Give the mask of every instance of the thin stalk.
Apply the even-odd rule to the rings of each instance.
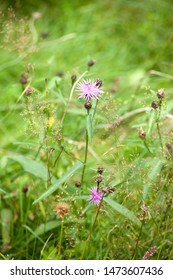
[[[63,232],[64,220],[63,216],[62,219],[61,228],[60,235],[59,248],[58,253],[60,256],[61,252],[62,240]]]
[[[98,217],[101,207],[103,199],[103,196],[98,206],[95,218],[93,224],[91,228],[88,236],[85,242],[84,248],[82,253],[81,260],[83,259],[86,248],[87,245],[89,241],[93,231]]]
[[[139,242],[142,232],[142,231],[144,224],[144,220],[143,220],[139,233],[136,244],[134,251],[134,253],[132,259],[133,261],[135,257],[137,252]]]
[[[161,133],[160,128],[159,120],[156,121],[157,129],[158,133],[161,147],[163,153],[163,146]]]
[[[149,152],[150,153],[152,153],[149,148],[146,142],[146,140],[143,141],[144,145]]]
[[[88,136],[88,132],[86,128],[86,140],[85,153],[84,162],[82,172],[81,181],[81,185],[83,185],[83,183],[85,172],[87,159],[88,151],[88,145],[89,141]]]
[[[95,115],[98,103],[99,100],[97,98],[96,103],[93,114],[92,119],[93,122]]]

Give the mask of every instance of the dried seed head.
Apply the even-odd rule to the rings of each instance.
[[[157,248],[158,247],[154,246],[150,248],[149,249],[149,250],[145,252],[144,256],[143,256],[142,260],[146,260],[150,259],[150,258],[153,254],[157,252]]]
[[[26,184],[23,188],[23,193],[26,194],[28,192],[29,188],[28,184],[27,186]]]
[[[95,60],[89,60],[87,64],[88,67],[92,67],[96,62]]]
[[[98,167],[97,172],[97,173],[102,174],[104,171],[103,167]]]
[[[141,128],[139,129],[138,130],[138,134],[141,139],[144,140],[146,136],[146,132]]]
[[[50,35],[46,32],[42,32],[41,35],[42,38],[45,39]]]
[[[171,144],[167,143],[165,145],[170,155],[172,155],[173,153],[173,148]]]
[[[95,182],[99,183],[103,181],[103,177],[101,176],[97,176],[94,178]]]
[[[159,108],[159,104],[160,105],[158,101],[154,101],[151,103],[151,107],[155,109]]]
[[[89,101],[85,103],[84,106],[87,110],[90,110],[92,107],[91,101],[90,103]]]
[[[22,73],[20,77],[20,83],[22,84],[26,84],[27,83],[27,79],[25,75]]]
[[[157,93],[157,97],[160,99],[163,99],[165,96],[164,89],[162,88],[160,89],[159,89]]]
[[[75,186],[78,188],[82,187],[81,186],[81,182],[77,181],[76,183],[75,181]]]
[[[103,83],[101,80],[97,79],[96,81],[96,85],[99,89],[102,85]]]
[[[113,193],[115,190],[116,189],[112,186],[111,186],[109,187],[108,188],[108,193]]]
[[[26,88],[24,92],[26,96],[28,96],[32,94],[33,92],[34,94],[34,90],[35,91],[33,87],[29,86],[27,87]]]
[[[64,202],[61,202],[57,204],[56,210],[56,214],[62,218],[63,219],[65,215],[67,215],[69,212],[70,208],[68,204]]]
[[[72,84],[74,84],[74,83],[77,79],[77,77],[74,73],[71,77]]]

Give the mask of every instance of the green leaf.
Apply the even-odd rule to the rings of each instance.
[[[45,192],[37,199],[32,203],[35,204],[37,203],[43,199],[47,197],[57,190],[61,184],[62,184],[71,176],[83,165],[83,163],[79,161],[77,161],[71,169],[62,177],[58,180],[56,180],[56,183],[51,186],[50,187],[50,188]]]
[[[21,164],[24,170],[29,173],[35,176],[44,180],[45,181],[47,181],[48,178],[47,173],[47,167],[46,167],[41,163],[31,159],[25,157],[21,155],[8,155],[7,157],[15,161],[16,161]],[[56,178],[54,177],[52,178],[53,182],[56,182]]]
[[[0,192],[7,195],[9,194],[1,188],[0,187]]]
[[[4,244],[8,244],[10,243],[10,239],[11,231],[13,220],[13,215],[11,210],[7,208],[3,208],[1,211],[1,219],[2,235],[2,243]]]
[[[141,222],[134,214],[134,213],[129,210],[124,206],[108,198],[104,198],[104,202],[105,200],[113,209],[114,210],[119,213],[121,214],[130,220],[135,224],[140,227],[141,227]]]
[[[32,234],[32,235],[29,240],[29,242],[33,240],[34,238],[38,238],[40,241],[44,243],[42,239],[39,236],[51,230],[60,226],[61,225],[61,221],[59,221],[53,220],[55,221],[50,221],[44,224],[39,225],[34,231],[29,228],[27,227],[29,226],[24,225],[24,227],[26,227]]]
[[[151,168],[150,169],[148,173],[148,183],[146,184],[145,185],[143,189],[143,199],[147,199],[146,198],[151,187],[153,183],[154,182],[155,182],[157,177],[160,173],[163,165],[163,162],[158,158],[154,158],[152,162]]]
[[[31,237],[29,241],[33,240],[32,239],[37,238],[40,242],[44,244],[44,241],[39,237],[37,233],[32,230],[31,228],[26,225],[23,225],[23,227],[29,231],[32,235],[32,238]]]
[[[89,143],[93,142],[92,141],[93,132],[92,121],[91,116],[89,113],[86,118],[86,125],[88,137]]]

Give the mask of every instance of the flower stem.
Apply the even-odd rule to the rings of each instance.
[[[102,199],[100,201],[99,206],[98,204],[96,215],[93,223],[88,236],[85,242],[83,251],[81,257],[81,261],[83,259],[86,248],[87,245],[89,241],[91,236],[96,222],[100,211],[103,199],[103,196]]]
[[[81,185],[83,185],[83,183],[85,171],[87,159],[88,149],[88,143],[89,141],[88,136],[88,132],[86,128],[86,139],[85,154],[84,163],[82,171],[81,181]]]
[[[62,240],[63,231],[64,219],[65,218],[62,218],[61,228],[60,235],[59,248],[58,253],[60,256],[61,252]]]

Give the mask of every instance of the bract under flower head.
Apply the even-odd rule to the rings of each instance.
[[[102,192],[98,192],[98,191],[97,187],[93,187],[95,188],[91,189],[91,194],[88,200],[93,203],[97,205],[98,205],[101,200],[103,196],[103,193]]]
[[[96,81],[95,83],[94,81],[90,79],[88,80],[84,80],[80,83],[78,85],[76,91],[79,92],[79,98],[83,98],[87,100],[88,101],[89,101],[93,98],[98,99],[102,93],[105,93],[101,90],[100,89],[99,84],[98,86]]]

